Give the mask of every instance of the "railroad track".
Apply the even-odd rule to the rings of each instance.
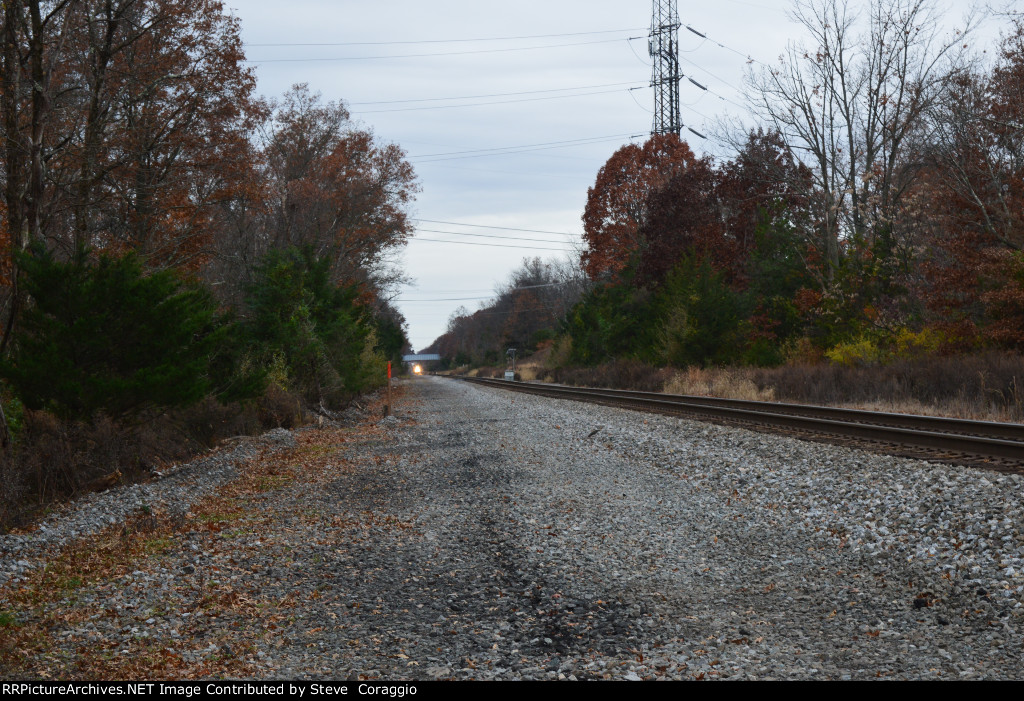
[[[467,381],[508,390],[673,415],[786,434],[805,439],[840,443],[885,453],[942,462],[979,466],[1005,472],[1024,473],[1024,425],[878,412],[805,405],[576,387],[553,384],[472,378],[460,378]]]

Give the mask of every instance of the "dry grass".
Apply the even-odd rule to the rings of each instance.
[[[714,369],[690,368],[674,375],[665,385],[663,391],[670,394],[690,395],[761,401],[775,401],[775,389],[771,387],[759,387],[749,376],[749,371],[745,369]]]
[[[774,368],[727,368],[693,369],[678,372],[665,384],[664,391],[669,393],[768,401],[790,402],[881,411],[1006,422],[1024,422],[1024,357],[1007,354],[992,353],[980,355],[930,358],[871,367],[846,367],[828,363],[798,364]]]
[[[524,365],[518,367],[518,373],[523,381],[537,381],[543,379],[545,372],[543,368],[536,365]]]
[[[976,355],[924,358],[871,367],[845,367],[832,364],[798,365],[769,369],[752,369],[751,378],[758,387],[775,387],[777,400],[954,417],[1009,422],[1024,422],[1024,356],[993,352]]]
[[[635,390],[641,391],[660,392],[675,373],[673,369],[653,367],[634,360],[620,360],[593,367],[557,367],[548,372],[546,376],[556,383],[587,387]]]
[[[676,370],[649,366],[633,361],[625,360],[594,367],[561,367],[545,370],[528,363],[522,366],[524,378],[581,386],[648,391],[760,401],[775,401],[1004,422],[1024,422],[1024,355],[991,352],[967,356],[934,357],[902,361],[880,366],[848,367],[826,362],[793,364],[775,368],[738,367]]]

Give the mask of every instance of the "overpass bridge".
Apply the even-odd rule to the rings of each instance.
[[[411,354],[409,355],[403,355],[401,360],[405,363],[440,361],[441,359],[440,354]]]
[[[414,374],[422,374],[425,364],[433,362],[438,362],[442,359],[439,354],[411,354],[402,356],[403,363],[406,367],[413,365],[413,370]]]

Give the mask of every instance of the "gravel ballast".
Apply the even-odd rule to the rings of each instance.
[[[133,645],[164,647],[194,669],[214,658],[236,657],[255,678],[510,679],[867,679],[1021,679],[1024,547],[1021,477],[915,461],[679,419],[507,392],[431,376],[405,382],[396,416],[376,423],[372,439],[337,444],[317,479],[286,481],[253,497],[248,507],[261,521],[226,531],[190,530],[167,550],[116,581],[76,590],[76,604],[98,612],[50,632],[68,655],[88,643],[129,655]],[[12,581],[44,561],[50,548],[120,517],[86,502],[31,534],[0,537],[0,571]],[[189,479],[151,485],[183,500],[182,490],[213,490],[233,476],[226,469],[189,472]],[[193,593],[213,580],[232,585],[232,605],[223,611],[197,605]],[[294,439],[282,431],[268,439],[285,451]]]

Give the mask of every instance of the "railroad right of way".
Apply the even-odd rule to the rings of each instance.
[[[431,387],[439,403],[455,401],[480,420],[475,439],[525,471],[508,487],[515,504],[508,519],[521,525],[511,537],[520,571],[543,573],[545,588],[577,601],[613,601],[632,631],[617,652],[640,677],[843,678],[1020,678],[1024,613],[1024,481],[1019,475],[1001,475],[621,409],[475,388],[447,381],[454,388]]]
[[[1024,676],[1024,477],[883,455],[657,414],[517,393],[434,377],[403,380],[391,417],[284,433],[234,468],[238,477],[195,471],[162,498],[154,488],[146,513],[169,513],[187,489],[213,489],[218,495],[193,504],[177,525],[119,538],[116,524],[62,556],[45,549],[0,590],[0,606],[32,646],[22,649],[19,669],[66,678],[95,669],[114,677],[145,663],[173,678],[344,679],[1018,679]],[[22,588],[39,585],[55,563],[67,573],[43,599],[23,605]],[[36,553],[35,542],[83,522],[69,517],[43,531],[19,535],[19,553]],[[132,552],[131,562],[99,567]]]

